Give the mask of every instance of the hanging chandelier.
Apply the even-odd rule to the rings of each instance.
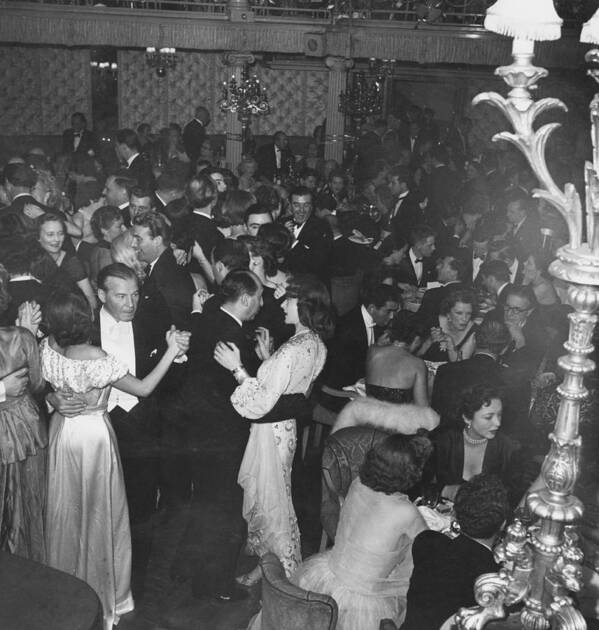
[[[245,131],[252,116],[258,116],[270,114],[270,107],[266,90],[261,84],[256,75],[249,77],[249,64],[244,64],[241,71],[241,75],[239,81],[234,74],[229,81],[224,81],[222,87],[222,97],[219,103],[219,108],[224,112],[228,112],[237,113],[238,119]]]
[[[177,62],[176,49],[164,47],[158,49],[154,47],[148,47],[145,52],[146,62],[149,67],[156,69],[156,75],[161,78],[166,77],[167,70],[175,67]]]
[[[368,76],[363,72],[356,72],[353,76],[351,85],[347,92],[342,91],[339,96],[340,101],[339,110],[349,116],[357,122],[362,122],[368,117],[374,115],[381,115],[383,108],[384,84],[385,80],[384,76],[380,74],[373,78]]]

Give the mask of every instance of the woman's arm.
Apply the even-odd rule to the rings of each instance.
[[[429,406],[428,391],[428,373],[426,365],[423,361],[419,361],[416,370],[416,375],[413,390],[414,401],[416,405],[423,406]]]
[[[84,278],[84,279],[77,281],[77,286],[81,289],[85,296],[93,312],[97,309],[97,300],[90,282],[89,278]]]
[[[139,379],[129,373],[114,383],[113,386],[129,394],[140,397],[146,397],[150,395],[165,375],[174,360],[180,351],[177,341],[177,332],[172,325],[166,336],[168,345],[166,350],[156,367],[143,379]]]
[[[214,275],[210,261],[206,257],[201,246],[195,240],[192,251],[192,256],[196,259],[210,283],[214,285]]]

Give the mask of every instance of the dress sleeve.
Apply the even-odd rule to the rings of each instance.
[[[236,411],[242,416],[250,420],[260,418],[267,414],[274,407],[280,396],[284,394],[289,385],[294,362],[292,353],[289,348],[283,348],[261,365],[256,377],[247,378],[243,383],[236,388],[231,397],[231,401]]]
[[[44,380],[42,374],[39,348],[36,339],[28,329],[21,328],[21,339],[25,353],[27,358],[28,372],[30,387],[31,392],[35,394],[40,392],[44,386]]]
[[[90,362],[88,372],[91,387],[101,388],[113,383],[124,377],[129,371],[126,365],[112,355],[108,354],[103,358]]]

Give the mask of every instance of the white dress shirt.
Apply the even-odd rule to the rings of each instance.
[[[276,167],[277,169],[281,169],[281,158],[282,154],[281,153],[281,149],[275,145],[275,149]]]
[[[413,269],[414,269],[418,284],[419,284],[422,278],[423,272],[423,264],[422,259],[418,260],[411,247],[409,251],[409,255],[412,265]]]
[[[136,364],[134,339],[132,322],[117,321],[103,306],[99,314],[100,320],[101,346],[105,352],[114,356],[126,365],[132,375],[136,375]],[[126,411],[130,411],[138,402],[137,397],[112,387],[109,397],[108,406],[109,411],[119,406]]]
[[[84,132],[74,132],[73,135],[73,151],[76,151],[81,141],[82,133]]]
[[[410,191],[406,191],[400,195],[399,196],[391,215],[390,219],[392,219],[397,215],[404,200],[408,195]]]
[[[135,153],[134,155],[130,156],[127,160],[127,167],[130,167],[132,163],[139,154],[140,153]]]
[[[235,321],[239,324],[240,327],[243,327],[243,323],[240,319],[225,308],[221,305],[220,310],[228,315]]]
[[[361,308],[361,312],[367,334],[368,344],[369,347],[374,345],[375,339],[374,332],[375,322],[370,314],[362,304]]]

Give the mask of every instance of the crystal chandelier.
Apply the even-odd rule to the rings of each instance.
[[[252,116],[258,116],[270,114],[270,107],[267,94],[266,89],[262,87],[259,80],[256,75],[250,77],[248,64],[244,64],[241,73],[239,81],[234,74],[229,81],[224,81],[222,88],[222,97],[219,103],[219,108],[224,112],[228,112],[237,113],[238,119],[244,131],[246,129]]]
[[[475,97],[473,104],[488,103],[500,110],[514,129],[496,134],[493,139],[510,142],[525,156],[541,186],[533,191],[535,197],[545,200],[560,212],[568,227],[569,242],[558,250],[557,259],[550,266],[549,273],[568,284],[568,302],[571,307],[569,337],[564,346],[568,353],[558,360],[565,377],[558,389],[561,399],[553,431],[550,435],[551,447],[542,465],[540,489],[528,493],[526,505],[536,522],[527,528],[518,518],[507,528],[505,539],[495,550],[495,558],[501,565],[500,572],[481,575],[475,582],[475,597],[480,606],[460,610],[455,619],[461,630],[482,629],[488,622],[506,617],[506,607],[522,603],[519,622],[527,630],[584,630],[587,624],[570,595],[581,589],[583,554],[578,544],[576,525],[583,512],[583,503],[573,494],[580,467],[581,438],[579,432],[581,401],[588,395],[583,378],[596,367],[587,355],[593,350],[592,333],[598,319],[596,312],[599,307],[599,111],[599,93],[590,105],[594,161],[585,163],[586,201],[586,216],[578,192],[570,182],[561,190],[551,176],[545,158],[546,143],[559,123],[535,125],[536,119],[543,113],[555,108],[567,111],[565,104],[554,98],[532,99],[530,91],[534,89],[538,80],[548,75],[547,71],[532,64],[535,41],[554,40],[560,38],[562,21],[555,11],[552,0],[498,0],[488,11],[484,26],[489,30],[513,37],[512,64],[495,70],[511,88],[506,98],[495,92],[482,93]],[[583,28],[583,40],[599,44],[599,22],[595,17]],[[599,59],[599,51],[589,51],[587,60]]]
[[[373,78],[368,78],[364,72],[357,72],[353,74],[351,85],[347,92],[342,91],[339,96],[340,101],[339,110],[349,116],[357,123],[361,123],[365,121],[367,117],[374,115],[381,115],[383,108],[384,85],[385,79],[382,73]]]
[[[161,78],[166,77],[167,70],[175,67],[177,62],[176,49],[164,47],[158,49],[154,47],[148,47],[145,52],[146,62],[149,67],[156,69],[156,75]]]

